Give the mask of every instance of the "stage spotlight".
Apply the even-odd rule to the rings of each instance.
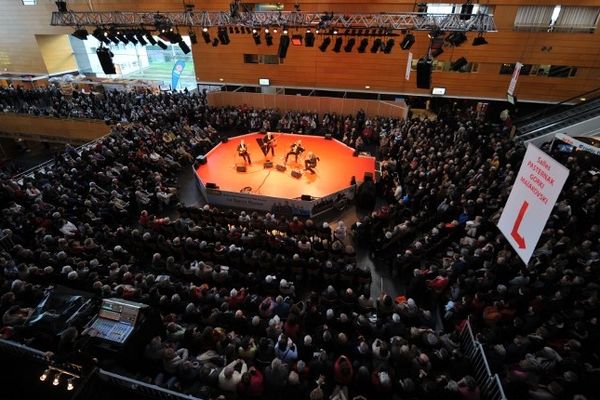
[[[245,28],[246,34],[251,34],[252,32],[252,30],[248,27]]]
[[[463,32],[453,32],[447,36],[445,40],[449,43],[456,47],[458,47],[467,40],[467,35]]]
[[[444,51],[441,47],[436,49],[435,49],[431,52],[431,56],[435,58],[436,57],[437,57],[443,53],[444,53]]]
[[[326,37],[323,41],[319,48],[321,52],[326,52],[327,48],[330,44],[331,43],[331,39],[328,37]]]
[[[190,53],[191,50],[189,46],[182,40],[179,42],[178,43],[179,47],[180,47],[184,54],[186,54]]]
[[[416,12],[419,13],[427,13],[427,4],[425,3],[419,3],[417,4],[416,5]]]
[[[47,379],[51,371],[50,369],[46,369],[42,374],[39,379],[43,382],[44,381]]]
[[[135,34],[138,41],[142,46],[146,46],[148,43],[145,39],[143,33],[139,32]]]
[[[363,38],[361,41],[359,46],[357,50],[360,53],[365,53],[366,49],[368,45],[368,40],[367,38]]]
[[[221,44],[226,45],[228,45],[230,42],[229,36],[228,35],[227,28],[219,28],[218,35],[219,40]]]
[[[99,41],[105,44],[109,44],[111,42],[110,41],[105,34],[106,32],[102,29],[98,27],[92,32],[92,36],[96,38]]]
[[[85,28],[79,28],[73,32],[72,35],[73,36],[81,40],[87,40],[88,32]]]
[[[356,42],[357,41],[353,38],[350,38],[348,42],[344,48],[344,51],[348,53],[351,52]]]
[[[67,391],[72,391],[74,388],[74,378],[69,378],[71,379],[68,379],[67,387]]]
[[[212,41],[212,45],[213,47],[217,47],[219,44],[219,40],[216,38],[215,37]]]
[[[332,50],[337,53],[338,53],[342,50],[341,49],[343,43],[343,39],[340,37],[338,37],[335,42],[335,44]]]
[[[439,36],[443,35],[444,33],[439,27],[435,26],[434,26],[430,32],[428,34],[429,38],[432,39],[436,38]]]
[[[260,45],[261,43],[261,39],[260,34],[257,30],[253,30],[253,38],[256,45]]]
[[[202,36],[206,44],[212,43],[211,42],[211,40],[210,35],[207,28],[203,28],[202,32]]]
[[[480,35],[474,38],[472,45],[475,46],[479,46],[488,44],[487,40],[484,38],[482,34],[480,34]]]
[[[68,12],[66,1],[56,1],[55,3],[59,12],[64,13]]]
[[[235,33],[238,34],[240,33],[240,30],[238,26],[235,26],[234,29]]]
[[[234,32],[234,30],[232,26],[230,26],[229,29],[229,34],[233,34]]]
[[[129,41],[125,34],[118,31],[116,35],[119,40],[126,45],[130,42]]]
[[[407,33],[401,43],[400,46],[402,50],[408,50],[412,47],[416,40],[414,35],[410,33]]]
[[[271,34],[268,29],[265,29],[265,41],[268,47],[273,45],[273,38]]]
[[[156,41],[156,44],[164,50],[166,50],[168,47],[168,45],[159,39],[159,40]]]
[[[54,386],[58,386],[60,383],[60,378],[61,374],[60,372],[56,374],[52,383]]]
[[[305,35],[305,46],[308,47],[314,47],[315,37],[314,33],[312,33],[310,29],[307,29],[307,31]]]
[[[129,31],[125,33],[125,35],[127,38],[134,46],[138,44],[138,41],[135,36],[135,32],[131,31]]]
[[[290,43],[290,39],[288,35],[282,35],[280,38],[278,53],[279,58],[282,59],[286,58],[288,48]]]
[[[454,71],[459,71],[469,63],[465,57],[462,57],[458,59],[451,64],[451,70]]]
[[[119,39],[115,33],[108,31],[110,32],[105,33],[105,36],[111,41],[115,44],[119,44]]]
[[[191,29],[189,32],[189,37],[192,44],[196,44],[198,43],[196,34]]]
[[[153,36],[151,32],[146,32],[145,36],[148,41],[151,45],[157,45],[157,43]]]
[[[388,39],[386,43],[385,44],[383,51],[386,54],[390,54],[395,44],[395,40],[393,39]]]
[[[371,48],[370,51],[372,53],[376,53],[380,50],[382,42],[383,41],[379,38],[377,38],[373,43]]]
[[[474,5],[472,4],[471,0],[467,0],[466,3],[461,6],[460,16],[460,20],[468,20],[470,19],[473,12]]]
[[[284,28],[283,33],[283,35],[288,35],[288,29],[286,28]]]
[[[276,28],[274,28],[273,31],[274,34],[277,34],[278,33],[278,29]]]

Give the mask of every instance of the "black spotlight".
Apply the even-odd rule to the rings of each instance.
[[[162,41],[157,39],[156,44],[164,50],[166,50],[168,47],[168,45]]]
[[[236,34],[239,34],[240,32],[240,30],[238,26],[235,26],[234,30]]]
[[[206,44],[212,43],[211,42],[211,40],[210,35],[207,28],[203,28],[202,33],[203,38]]]
[[[230,26],[229,29],[229,33],[232,34],[234,33],[234,30],[232,26]]]
[[[437,57],[443,53],[444,53],[444,50],[441,48],[436,48],[438,49],[434,49],[431,53],[431,56],[435,58],[436,57]]]
[[[88,32],[86,29],[82,28],[79,28],[73,32],[72,35],[73,36],[81,40],[87,40]]]
[[[107,38],[115,44],[117,44],[119,43],[119,39],[117,35],[114,31],[110,30],[112,31],[108,31],[107,36]]]
[[[478,35],[480,36],[474,38],[472,45],[475,46],[479,46],[488,44],[487,40],[484,38],[482,34]]]
[[[68,12],[66,1],[56,1],[55,3],[59,12],[64,13]]]
[[[110,41],[106,35],[104,30],[98,27],[92,32],[92,36],[93,36],[99,41],[107,45],[111,42]]]
[[[451,70],[454,71],[459,71],[469,63],[465,57],[462,57],[458,59],[451,64]]]
[[[456,47],[458,47],[467,40],[467,35],[463,32],[453,32],[446,37],[446,41]]]
[[[125,34],[121,32],[117,32],[117,38],[126,45],[130,42],[129,41]]]
[[[145,36],[148,41],[151,45],[157,45],[157,41],[154,38],[154,37],[151,32],[146,32]]]
[[[470,19],[472,14],[473,14],[474,5],[472,4],[471,0],[467,0],[467,2],[461,6],[460,19],[461,20],[468,20]]]
[[[308,47],[314,47],[315,37],[314,33],[309,29],[307,29],[305,36],[305,46]]]
[[[190,53],[191,50],[189,46],[182,40],[179,42],[178,43],[179,47],[180,47],[184,54],[186,54]]]
[[[416,4],[416,12],[421,13],[426,13],[427,11],[427,4],[425,3],[420,3]]]
[[[280,42],[278,51],[278,55],[280,59],[282,59],[286,58],[288,48],[290,43],[290,39],[288,35],[282,35],[280,38]]]
[[[219,40],[222,45],[228,45],[230,42],[229,36],[227,30],[227,28],[220,28],[218,32],[218,36]]]
[[[328,37],[326,37],[323,41],[319,48],[321,52],[326,52],[327,48],[330,44],[331,43],[331,39]]]
[[[341,49],[343,43],[343,39],[340,37],[338,37],[335,42],[335,44],[332,50],[337,53],[338,53],[342,50]]]
[[[350,52],[351,52],[356,42],[355,38],[350,38],[345,47],[344,46],[344,51],[349,53]]]
[[[212,45],[213,47],[217,47],[219,44],[219,40],[216,38],[215,37],[212,41]]]
[[[361,41],[359,46],[357,50],[360,53],[365,53],[366,49],[368,45],[368,40],[367,38],[363,38]]]
[[[385,44],[383,51],[386,54],[390,54],[395,44],[395,40],[393,39],[388,39],[386,43]]]
[[[134,46],[138,44],[138,41],[135,36],[135,32],[131,31],[129,31],[125,33],[125,35],[127,38]]]
[[[400,46],[402,50],[408,50],[412,47],[416,40],[414,35],[410,33],[407,33],[401,43]]]
[[[145,39],[143,33],[139,32],[135,34],[138,41],[142,46],[146,46],[148,43]]]
[[[371,48],[370,51],[372,53],[376,53],[380,50],[382,42],[383,41],[379,38],[377,38],[373,43]]]
[[[273,45],[273,39],[272,35],[268,29],[266,29],[265,32],[265,41],[268,47]]]
[[[255,28],[253,31],[253,38],[256,45],[260,45],[261,43],[261,39],[260,34]]]
[[[189,37],[192,44],[196,44],[198,43],[196,33],[190,30],[189,33]]]

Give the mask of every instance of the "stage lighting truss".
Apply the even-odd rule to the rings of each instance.
[[[103,12],[52,12],[51,26],[89,27],[94,26],[117,26],[130,29],[141,25],[152,26],[159,30],[185,26],[214,27],[236,26],[249,28],[260,26],[319,29],[321,30],[372,29],[423,31],[431,31],[434,27],[445,32],[496,32],[493,14],[473,14],[467,19],[461,14],[396,13],[382,14],[351,14],[315,13],[291,11],[241,12],[233,19],[229,12],[167,12],[163,13],[149,12],[111,11]]]

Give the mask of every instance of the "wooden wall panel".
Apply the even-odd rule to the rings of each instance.
[[[579,67],[577,77],[566,79],[542,77],[522,77],[515,92],[520,99],[558,101],[600,85],[600,33],[588,34],[513,32],[513,23],[519,5],[555,5],[555,0],[490,0],[485,3],[495,6],[495,19],[499,32],[485,35],[490,45],[473,47],[469,44],[475,34],[469,33],[469,41],[460,47],[447,49],[438,59],[444,61],[452,61],[464,56],[470,61],[481,63],[478,74],[433,73],[433,85],[448,87],[449,96],[504,98],[510,76],[499,75],[499,64],[519,61],[534,64],[572,65]],[[283,65],[262,65],[244,64],[242,53],[276,54],[278,37],[272,47],[255,45],[250,35],[234,35],[230,45],[213,48],[202,41],[193,47],[196,74],[199,81],[218,82],[220,77],[227,83],[256,84],[258,77],[269,77],[273,85],[286,86],[364,90],[368,84],[373,92],[388,92],[402,94],[427,94],[428,90],[416,89],[414,72],[409,81],[403,80],[407,54],[398,47],[401,37],[396,38],[396,45],[391,54],[358,54],[355,49],[351,54],[331,52],[332,44],[325,54],[316,48],[290,47]],[[70,33],[73,29],[49,26],[51,12],[56,9],[53,1],[42,1],[36,6],[23,6],[19,0],[0,1],[2,20],[0,27],[0,69],[12,72],[47,73],[48,69],[34,36]],[[366,12],[388,12],[411,11],[415,1],[368,0],[312,0],[301,4],[303,11]],[[174,11],[181,10],[183,4],[178,0],[95,0],[90,2],[95,10],[117,10]],[[196,5],[196,10],[227,10],[230,0],[203,1],[199,0],[185,0]],[[411,50],[416,59],[425,54],[428,42],[426,32],[417,32],[417,41]],[[561,0],[560,5],[578,5],[599,6],[598,0]],[[71,0],[68,6],[75,10],[89,10],[90,4],[87,0]],[[291,10],[295,1],[283,0],[285,10]],[[553,47],[550,52],[542,52],[541,47]],[[319,37],[315,45],[322,43]]]
[[[329,113],[344,114],[342,115],[355,114],[361,109],[365,111],[368,116],[388,116],[400,118],[405,118],[407,114],[408,110],[404,103],[392,103],[374,100],[333,98],[327,97],[280,95],[253,93],[227,92],[210,92],[208,95],[208,104],[211,106],[220,107],[230,105],[244,105],[254,108],[276,108],[283,111],[290,110],[296,110],[308,112],[315,112],[320,114]],[[274,106],[267,106],[272,103]]]
[[[5,134],[14,134],[21,137],[63,139],[77,141],[90,141],[103,136],[109,133],[110,127],[102,121],[95,120],[75,119],[61,119],[49,117],[39,117],[26,115],[6,113],[0,113],[0,131]]]
[[[78,70],[77,64],[68,36],[64,34],[58,35],[35,35],[38,46],[46,67],[48,74],[55,74]]]

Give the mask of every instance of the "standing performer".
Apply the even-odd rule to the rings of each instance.
[[[267,132],[263,137],[263,151],[266,157],[269,151],[270,150],[273,157],[275,156],[274,151],[274,143],[276,139],[272,133],[271,132]]]
[[[243,138],[237,148],[238,153],[240,157],[241,157],[250,165],[251,165],[251,161],[247,146]]]
[[[286,154],[285,161],[286,164],[290,155],[295,155],[295,159],[296,163],[298,160],[298,156],[302,153],[303,153],[305,149],[302,146],[301,140],[298,140],[290,146],[290,151]]]
[[[303,170],[307,170],[309,171],[313,174],[315,174],[314,168],[316,168],[318,160],[320,162],[320,158],[316,156],[313,152],[309,152],[305,161],[305,169]]]

